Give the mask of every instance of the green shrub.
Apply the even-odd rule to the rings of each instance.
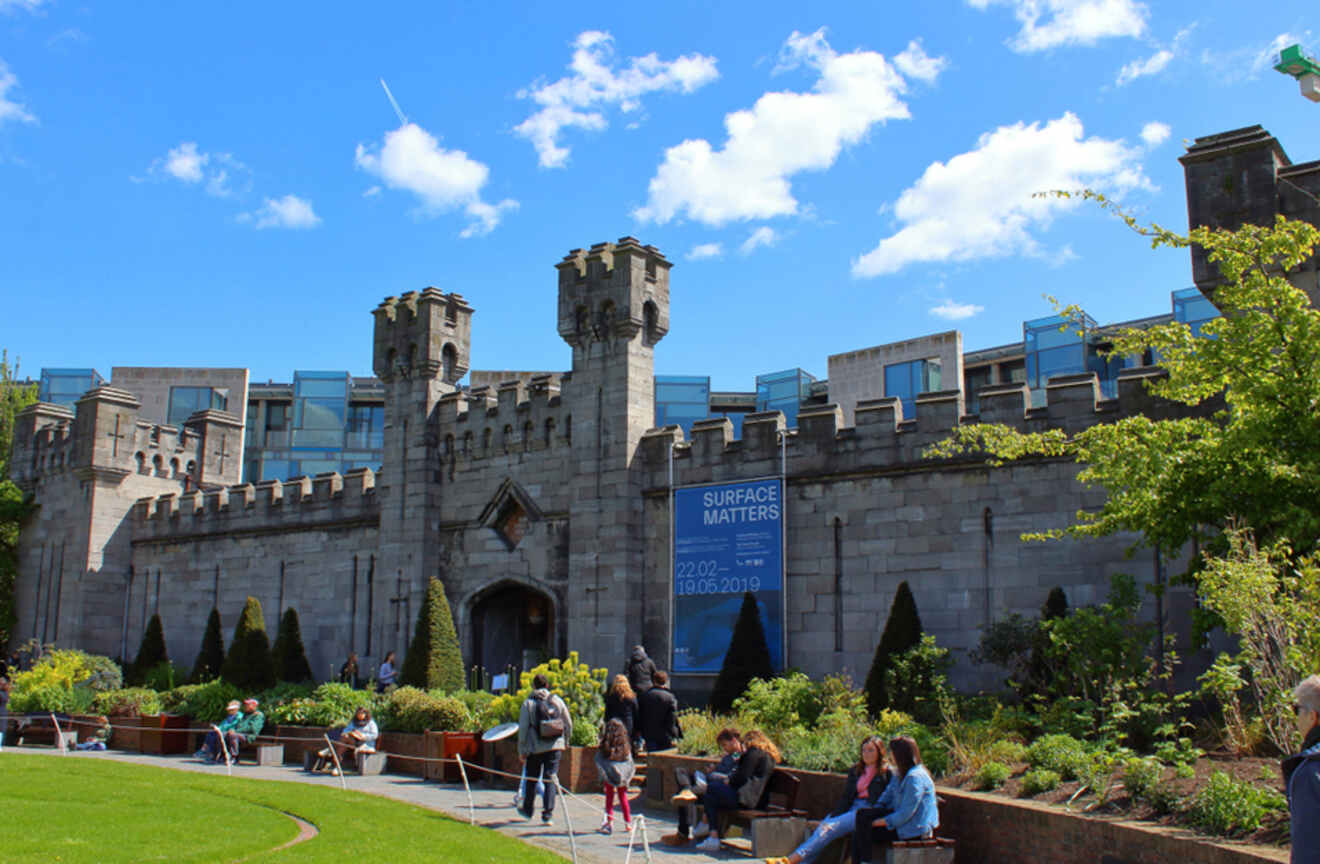
[[[1111,752],[1104,750],[1098,750],[1091,753],[1089,757],[1080,767],[1077,773],[1077,778],[1095,797],[1098,805],[1103,805],[1108,801],[1117,781],[1117,773],[1123,758],[1132,751]]]
[[[1178,811],[1183,800],[1177,791],[1170,784],[1158,783],[1147,791],[1145,800],[1149,804],[1156,815],[1168,815]]]
[[[1144,800],[1159,783],[1163,772],[1163,767],[1158,759],[1150,757],[1140,758],[1134,757],[1126,760],[1124,765],[1123,784],[1134,800]]]
[[[449,694],[464,704],[470,718],[468,731],[482,731],[493,726],[498,725],[498,721],[492,722],[491,708],[496,698],[495,694],[482,690],[472,690],[462,689]]]
[[[990,790],[1001,787],[1012,774],[1012,769],[1007,765],[997,762],[988,762],[982,766],[975,776],[976,788],[983,790]]]
[[[174,689],[178,685],[188,680],[189,671],[166,660],[153,667],[141,671],[140,676],[141,686],[164,693]]]
[[[876,732],[866,719],[843,711],[836,711],[822,716],[814,729],[795,727],[779,737],[778,742],[786,764],[808,770],[846,772],[858,760],[860,742]]]
[[[938,722],[940,718],[940,700],[947,696],[947,675],[953,664],[948,650],[938,646],[933,635],[925,633],[917,644],[907,650],[890,656],[890,664],[885,674],[885,691],[891,707],[911,714],[919,720],[928,723]]]
[[[51,649],[39,658],[31,669],[15,674],[11,681],[11,695],[10,710],[16,713],[47,711],[70,713],[83,713],[89,710],[96,694],[122,687],[122,675],[117,664],[109,658],[73,649]]]
[[[1223,771],[1217,771],[1212,774],[1208,783],[1191,796],[1186,811],[1186,818],[1192,824],[1208,833],[1220,836],[1235,836],[1249,833],[1259,828],[1264,817],[1271,812],[1286,809],[1286,801],[1280,793],[1249,782],[1235,780]]]
[[[97,694],[81,684],[67,687],[60,684],[43,682],[27,686],[23,691],[11,696],[9,710],[17,714],[44,712],[79,714],[88,712]]]
[[[95,713],[106,715],[153,715],[161,713],[162,709],[160,694],[154,690],[140,687],[129,688],[98,694],[95,698],[92,706]]]
[[[282,616],[276,639],[271,651],[275,677],[279,682],[302,682],[311,681],[313,677],[306,655],[297,614],[295,609],[291,607]]]
[[[387,696],[378,697],[371,692],[354,689],[347,683],[329,682],[317,687],[310,696],[292,695],[268,707],[265,711],[268,721],[282,724],[324,727],[339,727],[347,724],[358,707],[367,707],[380,729],[393,728]],[[306,687],[289,687],[284,691],[290,694],[305,692]],[[284,689],[285,685],[269,692],[277,692]]]
[[[1018,741],[1012,740],[999,740],[990,745],[986,752],[989,759],[1011,765],[1026,762],[1027,746]]]
[[[316,691],[316,685],[306,681],[299,683],[284,681],[255,695],[263,709],[274,706],[293,699],[310,697]]]
[[[169,659],[166,648],[162,624],[159,614],[154,614],[149,621],[143,636],[136,656],[130,668],[130,677],[134,684],[143,684],[148,673],[163,663],[167,663]]]
[[[428,729],[436,731],[461,731],[468,721],[469,714],[462,702],[450,696],[436,696],[411,686],[404,686],[396,689],[389,694],[389,714],[392,719],[391,728],[403,732],[419,733]]]
[[[241,689],[247,691],[261,691],[275,684],[275,675],[260,602],[254,597],[248,596],[245,605],[236,625],[229,652],[222,666],[222,677]]]
[[[443,583],[433,576],[429,583],[424,601],[418,613],[414,636],[405,656],[399,678],[400,683],[424,689],[442,689],[449,693],[463,688],[464,680],[464,668],[460,649]]]
[[[1060,775],[1057,771],[1042,768],[1026,771],[1022,778],[1021,793],[1027,797],[1056,789],[1060,783],[1061,779]]]
[[[815,727],[823,708],[820,687],[802,672],[793,672],[784,676],[767,679],[756,678],[751,681],[742,695],[733,702],[733,710],[774,737],[796,727],[807,729]]]
[[[719,731],[728,727],[739,728],[736,718],[728,715],[717,715],[707,711],[693,708],[679,711],[679,721],[685,735],[677,742],[678,752],[683,755],[702,756],[719,756],[721,751],[716,740]]]
[[[172,713],[185,714],[193,718],[195,722],[203,724],[217,723],[226,716],[226,707],[229,702],[241,698],[241,693],[235,686],[221,679],[217,678],[202,684],[195,684],[178,687],[162,696],[162,709]],[[269,710],[264,712],[269,716]]]
[[[868,710],[873,716],[879,714],[883,709],[891,707],[887,687],[886,674],[891,664],[891,658],[908,650],[921,641],[922,627],[914,598],[907,582],[903,581],[899,585],[886,624],[876,648],[864,685]]]
[[[1068,735],[1052,734],[1040,737],[1027,748],[1027,761],[1034,768],[1042,768],[1057,772],[1064,779],[1077,779],[1090,763],[1090,756],[1084,744]]]
[[[220,617],[217,609],[213,608],[209,615],[199,651],[192,672],[192,682],[198,684],[207,682],[220,676],[225,654],[221,629]]]
[[[709,705],[715,712],[727,712],[755,679],[770,680],[775,672],[770,663],[770,655],[763,624],[755,597],[751,592],[745,592],[739,614],[736,620],[731,640],[715,683]]]
[[[521,673],[519,690],[497,696],[490,706],[489,715],[500,722],[518,721],[520,709],[531,693],[531,682],[536,673],[547,676],[550,692],[560,695],[569,710],[573,725],[571,744],[578,746],[592,746],[598,743],[598,736],[604,713],[603,690],[608,671],[604,668],[591,669],[579,660],[578,652],[571,652],[566,659],[553,659]]]

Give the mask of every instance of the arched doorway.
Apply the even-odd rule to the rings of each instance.
[[[551,657],[553,635],[555,631],[554,608],[551,598],[539,590],[517,583],[505,582],[487,589],[473,601],[471,615],[473,661],[485,667],[489,675],[501,674],[508,665],[525,670]]]

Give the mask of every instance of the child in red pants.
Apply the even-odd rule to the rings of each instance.
[[[620,719],[614,717],[606,725],[594,761],[602,778],[605,792],[605,814],[598,833],[607,835],[612,833],[614,802],[616,794],[623,815],[625,831],[631,833],[632,827],[628,790],[635,768],[628,731]]]

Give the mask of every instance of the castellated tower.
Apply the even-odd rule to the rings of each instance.
[[[407,644],[396,644],[392,615],[415,614],[430,575],[440,575],[434,557],[435,545],[427,534],[427,515],[435,510],[438,489],[429,483],[434,470],[436,441],[429,427],[434,408],[443,395],[453,392],[469,365],[472,309],[460,295],[431,288],[387,298],[374,310],[373,371],[386,388],[383,468],[375,484],[381,507],[379,556],[371,582],[374,633],[372,662],[378,662],[386,650],[396,649],[401,657]],[[411,634],[411,620],[402,626],[404,640]]]
[[[571,377],[563,383],[563,400],[572,407],[569,592],[575,603],[568,620],[568,644],[594,663],[612,666],[622,661],[629,645],[641,642],[644,608],[664,598],[645,596],[642,480],[638,452],[642,435],[654,425],[654,347],[668,331],[670,263],[653,247],[626,236],[615,243],[597,243],[587,251],[573,250],[558,265],[558,331],[573,350]]]

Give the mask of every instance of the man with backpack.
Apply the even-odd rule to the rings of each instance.
[[[572,721],[566,705],[558,695],[549,692],[547,676],[538,673],[533,679],[533,690],[520,708],[518,739],[518,747],[525,774],[521,796],[520,814],[527,819],[532,818],[535,802],[535,792],[538,779],[544,782],[542,824],[551,825],[556,793],[556,781],[562,752],[566,749],[572,733]]]

